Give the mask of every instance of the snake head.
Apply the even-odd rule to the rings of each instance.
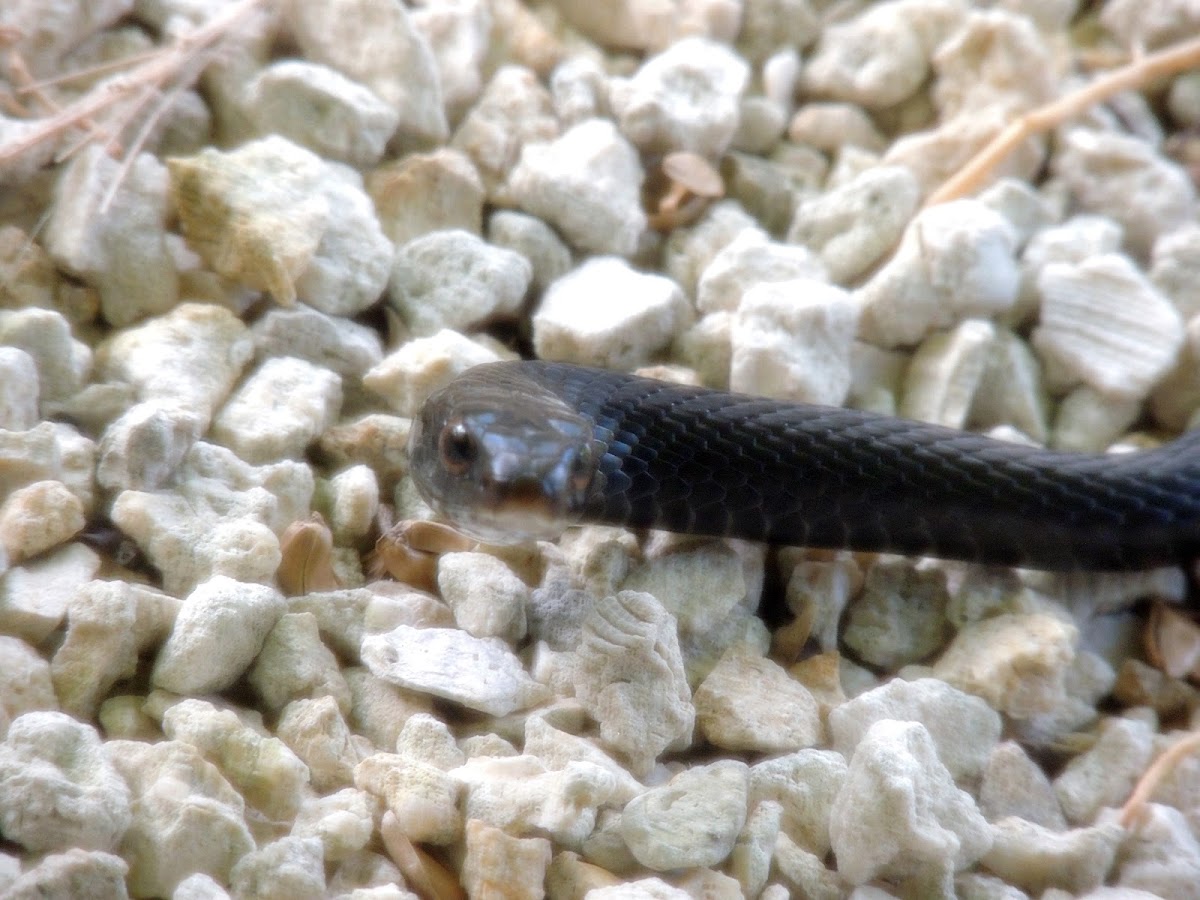
[[[594,481],[597,468],[590,422],[552,396],[523,396],[516,402],[510,386],[474,378],[454,382],[428,399],[412,426],[409,439],[410,474],[423,498],[440,515],[471,536],[484,541],[502,543],[555,537],[579,518]]]

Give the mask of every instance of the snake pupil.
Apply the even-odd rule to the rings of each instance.
[[[440,439],[440,454],[445,467],[451,474],[460,475],[467,473],[476,458],[478,448],[474,437],[462,422],[455,422],[443,429]]]

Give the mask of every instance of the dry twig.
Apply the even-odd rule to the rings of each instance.
[[[967,196],[979,189],[999,165],[1027,138],[1048,131],[1122,91],[1139,88],[1156,79],[1200,65],[1200,38],[1196,38],[1135,59],[1127,65],[1105,74],[1081,88],[1027,113],[1011,123],[927,198],[926,207]]]
[[[1121,811],[1118,823],[1127,830],[1134,826],[1143,814],[1150,797],[1159,785],[1187,756],[1200,750],[1200,730],[1186,735],[1158,756],[1145,772]]]

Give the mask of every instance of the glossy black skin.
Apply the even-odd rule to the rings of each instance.
[[[459,380],[458,393],[474,396],[473,384],[507,398],[527,398],[576,412],[591,424],[596,471],[586,491],[563,512],[567,519],[754,540],[786,545],[900,553],[1051,570],[1124,570],[1187,562],[1200,554],[1200,430],[1156,450],[1116,455],[1062,453],[1010,443],[937,426],[853,410],[783,402],[676,385],[613,372],[557,363],[533,361],[490,364],[470,370]],[[537,422],[542,414],[525,410],[524,422]]]

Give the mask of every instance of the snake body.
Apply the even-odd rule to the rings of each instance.
[[[1200,554],[1200,429],[1154,450],[1108,455],[1057,452],[879,414],[727,393],[560,363],[528,361],[486,364],[469,370],[427,401],[411,432],[411,473],[423,497],[463,530],[485,539],[547,537],[572,522],[593,522],[812,547],[886,552],[1047,569],[1121,570],[1184,562]]]

